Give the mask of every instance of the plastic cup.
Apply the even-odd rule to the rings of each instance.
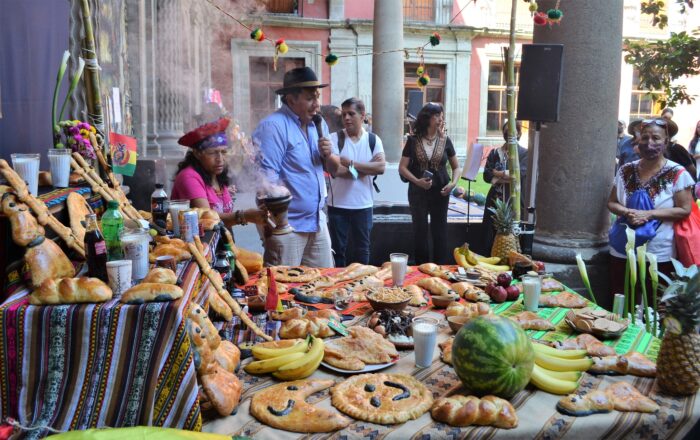
[[[412,334],[414,342],[415,360],[415,365],[420,368],[424,368],[429,367],[432,363],[434,353],[437,343],[438,322],[436,318],[422,317],[413,318],[412,325]]]
[[[403,253],[390,253],[390,259],[392,271],[392,276],[393,286],[398,287],[403,287],[405,277],[407,270],[408,255]]]
[[[71,162],[71,150],[67,148],[50,148],[48,154],[53,188],[64,188],[69,186],[69,179],[71,168],[70,166]]]
[[[168,209],[170,213],[172,222],[173,232],[176,237],[180,237],[179,216],[179,212],[185,210],[190,209],[190,200],[170,200],[168,203]]]
[[[13,168],[17,173],[26,183],[29,191],[32,195],[37,196],[38,194],[38,180],[40,161],[40,154],[20,154],[16,153],[11,155],[12,164]]]
[[[110,261],[106,264],[109,286],[113,293],[113,298],[119,298],[127,290],[132,286],[132,262],[129,260],[113,260],[115,261]]]
[[[537,312],[539,305],[539,299],[541,291],[541,280],[539,275],[526,275],[528,274],[522,276],[524,300],[524,306],[526,311]]]
[[[131,260],[132,266],[131,276],[133,281],[139,281],[146,277],[149,270],[149,249],[150,235],[147,229],[138,228],[136,229],[125,229],[120,233],[120,238],[125,260]]]

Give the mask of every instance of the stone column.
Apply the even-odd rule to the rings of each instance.
[[[403,68],[403,2],[399,0],[374,1],[374,27],[373,32],[374,52],[397,51],[373,56],[372,83],[372,104],[373,130],[382,140],[388,162],[398,162],[401,155],[403,135],[404,103]]]
[[[583,286],[575,263],[575,254],[580,252],[587,264],[591,281],[599,302],[608,296],[608,255],[607,236],[610,214],[607,208],[607,199],[613,182],[621,61],[623,10],[623,0],[589,0],[562,3],[563,19],[561,24],[548,27],[535,27],[534,43],[564,44],[563,79],[559,122],[549,124],[542,130],[536,203],[537,217],[534,257],[546,261],[549,271],[557,272],[557,277],[567,284],[580,290]],[[554,8],[556,0],[540,0],[540,11]]]

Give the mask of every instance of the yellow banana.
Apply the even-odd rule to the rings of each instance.
[[[578,371],[570,371],[564,372],[549,370],[542,368],[544,367],[537,367],[541,369],[545,372],[547,376],[561,380],[565,381],[569,381],[578,382],[584,372]]]
[[[472,266],[476,266],[478,262],[474,255],[474,253],[469,249],[469,245],[468,243],[464,243],[459,249],[460,253],[464,255],[468,264]]]
[[[305,353],[308,349],[308,342],[304,340],[299,340],[291,346],[283,348],[270,348],[255,345],[252,349],[252,353],[255,358],[260,360],[269,359],[294,353]]]
[[[304,357],[298,359],[279,368],[273,375],[275,377],[282,380],[294,380],[306,378],[316,371],[322,360],[324,355],[324,341],[320,338],[312,337],[311,347],[308,352],[304,354]]]
[[[478,262],[480,262],[493,265],[498,265],[501,259],[498,257],[487,257],[476,254],[474,254],[474,256]]]
[[[479,260],[478,265],[479,266],[480,266],[491,271],[496,272],[502,272],[509,271],[510,267],[507,265],[496,265],[487,263],[480,261]],[[498,258],[496,257],[491,257],[494,258]]]
[[[582,349],[572,350],[566,350],[558,349],[542,344],[533,342],[533,348],[537,351],[541,353],[556,357],[567,359],[579,359],[583,358],[587,355],[587,351]]]
[[[573,359],[568,359],[551,356],[537,351],[535,351],[535,363],[543,368],[555,371],[565,372],[570,371],[587,371],[593,364],[593,360],[589,358]]]
[[[248,364],[244,368],[247,373],[256,375],[268,373],[276,371],[281,367],[305,356],[305,353],[292,353],[286,355],[263,360],[255,361]]]
[[[453,256],[455,260],[456,264],[464,268],[468,268],[472,267],[467,261],[465,255],[460,252],[460,248],[454,248],[453,252]]]
[[[535,364],[532,373],[530,381],[536,387],[548,393],[560,395],[567,395],[575,392],[578,387],[578,382],[564,380],[548,375],[548,372]]]

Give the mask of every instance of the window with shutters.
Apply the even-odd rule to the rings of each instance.
[[[414,21],[431,22],[435,21],[435,0],[404,0],[403,5],[404,21]]]
[[[507,77],[504,63],[495,61],[489,64],[488,86],[487,93],[487,111],[486,126],[488,135],[501,135],[502,126],[507,119]],[[517,87],[519,83],[519,64],[516,64],[515,69],[516,99],[516,109],[517,107]]]
[[[297,14],[298,9],[298,0],[260,0],[265,6],[267,12],[272,13]]]
[[[661,110],[660,98],[663,97],[663,93],[641,88],[639,84],[639,73],[637,69],[633,69],[633,76],[630,109],[630,121],[637,119],[643,119],[652,117],[658,114]]]
[[[422,106],[429,102],[433,102],[438,103],[444,106],[445,97],[444,96],[446,77],[446,70],[445,65],[431,64],[425,65],[425,71],[430,78],[429,84],[421,89],[417,82],[418,78],[417,71],[419,64],[415,63],[404,63],[404,97],[406,121],[405,128],[405,132],[409,133],[409,124],[414,121],[413,117],[417,116],[417,110],[412,110],[411,106],[419,110]],[[412,101],[417,99],[418,102],[412,104]]]

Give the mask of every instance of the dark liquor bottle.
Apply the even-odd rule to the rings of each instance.
[[[108,281],[106,265],[107,261],[107,250],[105,240],[98,227],[96,214],[88,214],[86,218],[86,230],[84,242],[88,267],[88,276],[98,278],[108,284]]]
[[[154,224],[163,228],[167,227],[166,226],[168,211],[167,203],[169,198],[163,188],[163,184],[155,184],[155,190],[151,196],[151,211]]]

